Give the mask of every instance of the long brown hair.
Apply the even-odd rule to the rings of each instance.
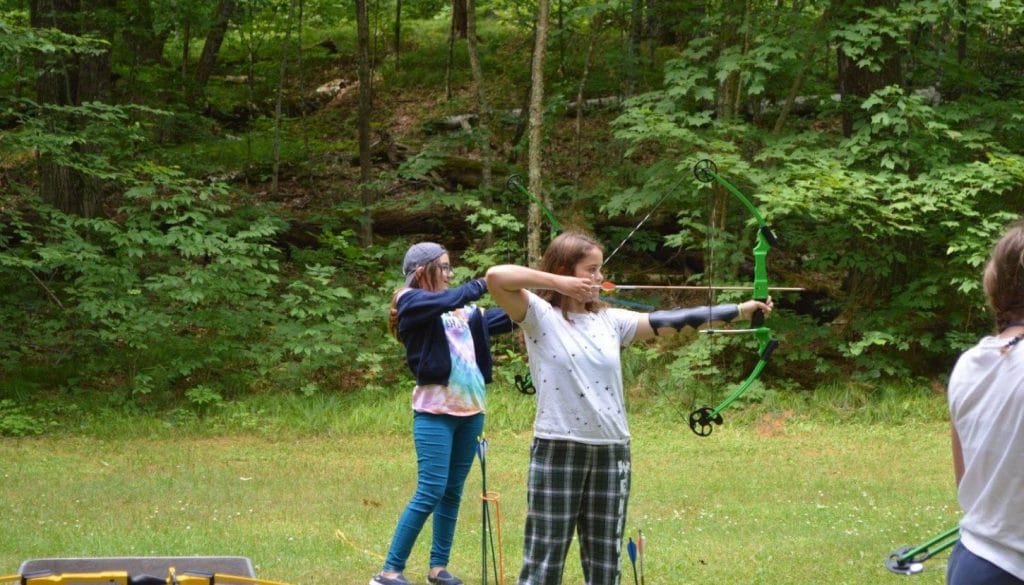
[[[575,231],[567,231],[559,235],[550,242],[543,256],[540,269],[546,272],[561,275],[575,275],[576,265],[590,252],[595,249],[603,249],[600,243],[586,233]],[[567,318],[563,304],[565,296],[554,290],[540,290],[537,294],[553,306],[562,308],[563,316]],[[587,312],[596,312],[606,307],[605,303],[596,300],[585,303],[584,307]]]
[[[401,342],[401,338],[398,332],[398,320],[397,301],[400,294],[408,288],[419,288],[431,291],[439,291],[443,283],[443,273],[442,264],[439,256],[438,258],[423,265],[423,271],[416,274],[408,287],[403,286],[395,290],[392,297],[390,305],[388,327],[390,333]]]
[[[983,274],[983,284],[987,300],[993,312],[998,330],[1004,329],[1011,323],[1024,318],[1024,221],[1018,221],[1010,226],[1005,234],[994,247]]]

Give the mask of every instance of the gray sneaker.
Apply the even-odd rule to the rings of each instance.
[[[441,570],[436,577],[431,577],[428,572],[427,581],[429,585],[463,585],[463,581],[447,572],[446,570]]]
[[[386,577],[379,572],[375,577],[371,579],[368,585],[413,585],[401,574],[393,578]]]

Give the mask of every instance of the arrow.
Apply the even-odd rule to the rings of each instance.
[[[632,538],[633,537],[629,537],[627,547],[627,551],[632,565],[634,578],[634,585],[638,585],[637,572],[636,560],[637,556],[637,546]]]
[[[641,530],[638,530],[638,550],[640,573],[640,585],[645,585],[644,572],[644,554],[646,547],[646,537]]]
[[[601,289],[605,291],[647,289],[700,290],[753,290],[754,286],[744,286],[740,285],[732,286],[712,286],[686,285],[630,285],[626,284],[622,285],[613,283],[609,281],[605,281],[599,285]],[[772,291],[804,291],[807,289],[800,287],[768,287],[767,290]]]

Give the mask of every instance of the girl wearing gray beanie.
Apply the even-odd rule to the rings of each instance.
[[[409,585],[403,573],[412,548],[428,517],[433,514],[433,534],[427,582],[440,585],[459,585],[464,582],[447,571],[463,487],[477,450],[477,440],[483,433],[485,402],[485,385],[491,381],[492,362],[489,335],[510,332],[513,324],[503,309],[481,309],[474,304],[487,291],[485,282],[481,277],[455,287],[448,287],[453,274],[448,252],[438,243],[422,242],[409,247],[403,262],[404,285],[395,292],[390,308],[389,329],[406,348],[406,363],[417,382],[412,392],[413,434],[418,466],[416,490],[399,520],[382,570],[370,581],[370,585]]]

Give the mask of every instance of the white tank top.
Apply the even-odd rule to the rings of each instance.
[[[964,513],[961,523],[961,538],[964,545],[970,550],[1020,579],[1024,579],[1024,343],[1016,344],[1004,354],[1002,350],[1010,342],[1008,338],[985,337],[974,347],[961,355],[950,377],[948,392],[951,419],[960,439],[963,450],[965,468],[958,492],[958,498]]]

